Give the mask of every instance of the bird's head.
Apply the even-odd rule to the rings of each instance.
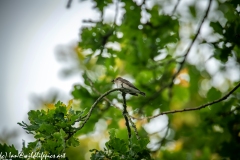
[[[115,83],[117,81],[123,79],[120,77],[118,77],[110,82]]]

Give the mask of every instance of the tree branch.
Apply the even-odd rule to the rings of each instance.
[[[139,140],[140,138],[138,134],[138,132],[136,126],[132,120],[131,118],[135,119],[139,119],[132,116],[128,114],[130,113],[127,112],[127,110],[124,111],[128,113],[125,113],[125,114],[129,119],[129,123],[130,121],[131,125],[133,128],[137,138]],[[94,86],[92,81],[88,76],[87,78],[88,80],[92,89],[98,94],[101,95],[101,94]],[[104,97],[104,101],[105,100],[110,104],[116,108],[120,110],[122,110],[117,106],[113,103],[113,102],[108,99],[109,98]],[[126,106],[126,103],[125,104]]]
[[[163,137],[158,143],[159,145],[160,143],[160,147],[156,150],[160,150],[160,149],[165,141],[169,131],[170,127],[170,121],[168,118],[168,123],[166,127],[167,127],[167,129]]]
[[[140,137],[137,130],[136,126],[132,120],[129,114],[127,114],[128,117],[132,127],[133,127],[135,133],[138,141],[139,139],[140,141]]]
[[[95,21],[90,19],[88,20],[82,20],[83,23],[98,23],[100,21]]]
[[[162,115],[169,114],[171,114],[179,112],[185,112],[190,111],[199,110],[206,107],[217,103],[222,101],[226,99],[235,91],[240,87],[240,83],[238,83],[235,87],[224,96],[219,99],[213,101],[202,105],[197,107],[181,109],[178,110],[168,111],[163,112],[156,115],[142,118],[139,118],[131,116],[131,118],[139,120],[148,119],[152,119]],[[76,131],[82,129],[80,128],[84,128],[83,127],[90,117],[92,112],[94,108],[97,104],[99,101],[112,92],[117,91],[122,91],[122,88],[117,88],[110,90],[106,92],[97,99],[90,109],[87,115],[86,114],[86,118],[82,124],[78,127]],[[124,114],[127,113],[127,115],[126,116],[129,115],[126,109],[126,100],[125,98],[126,94],[127,93],[122,92],[123,96],[123,108],[124,106],[123,114],[126,121],[126,125],[129,133],[130,128],[129,130],[129,123],[128,118],[127,120]],[[108,99],[109,103],[111,103],[110,99],[109,101]],[[131,138],[131,134],[130,132],[130,136]],[[128,126],[127,124],[128,122]]]
[[[84,127],[84,126],[90,117],[93,110],[95,108],[99,101],[112,92],[117,91],[122,91],[122,88],[117,88],[110,90],[106,92],[97,99],[91,107],[88,113],[87,114],[86,118],[85,119],[81,124],[76,130],[77,131]]]
[[[68,10],[71,6],[72,0],[68,0],[68,2],[66,7]]]
[[[173,75],[172,80],[169,86],[170,89],[173,86],[174,82],[175,79],[180,72],[183,67],[183,66],[190,51],[192,47],[200,32],[202,25],[207,17],[211,6],[212,0],[209,0],[209,3],[207,9],[203,18],[197,30],[197,32],[194,37],[184,55],[184,57],[182,61],[181,63],[180,61],[180,66],[176,73]]]
[[[237,85],[230,91],[224,96],[221,98],[208,103],[202,105],[197,107],[181,109],[179,110],[168,111],[160,113],[156,115],[142,118],[141,118],[130,116],[127,112],[128,116],[129,116],[134,119],[139,120],[148,119],[152,119],[157,117],[161,115],[168,114],[173,114],[179,112],[183,112],[190,111],[199,110],[206,107],[222,101],[226,99],[236,90],[240,87],[240,83]],[[117,89],[110,90],[108,94],[106,94],[107,92],[100,96],[99,98],[102,97],[99,101],[103,98],[116,108],[120,110],[122,110],[114,104],[107,98],[105,96],[112,92],[117,91],[117,90],[122,91],[122,89],[120,88],[115,88]],[[94,88],[91,80],[89,79],[91,87],[93,87],[93,88],[98,94],[102,94],[99,91]],[[86,119],[89,119],[89,114],[87,114],[87,116],[85,120],[86,122]],[[95,101],[94,105],[96,103]],[[134,126],[133,127],[134,129]]]
[[[146,0],[143,0],[141,4],[140,3],[141,8],[144,4],[145,6]]]
[[[219,99],[215,100],[211,102],[209,102],[200,106],[191,108],[188,108],[176,110],[163,112],[153,116],[147,117],[145,118],[148,119],[152,119],[157,117],[161,115],[170,114],[171,114],[179,112],[184,112],[188,111],[199,110],[206,107],[217,103],[222,101],[226,99],[236,90],[240,87],[240,82],[238,85],[234,87],[231,91],[224,96]]]
[[[172,17],[174,15],[178,6],[180,2],[180,0],[177,0],[177,3],[176,3],[172,12]]]
[[[87,78],[88,80],[92,89],[98,94],[101,95],[101,94],[94,86],[92,81],[88,76]],[[122,109],[120,108],[106,97],[104,97],[104,101],[105,100],[114,107],[122,111]]]
[[[128,115],[126,101],[126,93],[124,92],[122,92],[123,102],[123,112],[122,112],[125,119],[125,123],[127,128],[129,140],[131,137],[131,129],[129,123],[129,121],[127,115]]]

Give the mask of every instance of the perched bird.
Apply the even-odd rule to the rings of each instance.
[[[145,93],[141,91],[137,88],[131,83],[127,80],[120,77],[118,77],[115,79],[111,81],[116,84],[118,88],[124,88],[124,92],[127,93],[131,94],[132,95],[138,96],[138,94],[140,94],[144,96],[145,96]]]

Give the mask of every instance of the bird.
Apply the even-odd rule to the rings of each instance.
[[[118,77],[115,79],[111,81],[116,84],[118,88],[123,88],[125,93],[128,93],[135,96],[139,96],[137,95],[140,94],[144,96],[146,95],[145,93],[141,91],[137,88],[130,82],[127,80],[120,77]]]

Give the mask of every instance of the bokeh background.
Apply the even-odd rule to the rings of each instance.
[[[27,112],[31,109],[40,109],[41,105],[48,102],[52,102],[54,98],[60,99],[66,102],[71,98],[70,92],[73,84],[82,81],[78,73],[70,77],[66,78],[60,73],[63,66],[58,60],[56,53],[61,46],[74,44],[75,46],[79,38],[79,32],[83,19],[95,19],[99,17],[92,9],[93,3],[89,1],[79,3],[79,1],[73,1],[70,9],[66,8],[68,1],[59,1],[55,0],[51,1],[43,0],[44,1],[14,0],[0,0],[0,46],[1,50],[0,57],[0,74],[1,72],[0,85],[1,91],[0,99],[1,103],[0,112],[0,130],[1,140],[21,147],[22,139],[28,139],[22,129],[17,123],[27,119]]]

